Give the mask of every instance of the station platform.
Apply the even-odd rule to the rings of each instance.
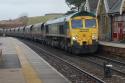
[[[100,46],[101,45],[113,47],[121,48],[125,48],[125,44],[121,43],[112,42],[100,41],[99,42]]]
[[[99,41],[99,48],[100,52],[110,53],[117,56],[124,57],[125,59],[125,44],[124,43],[114,42],[113,42]]]
[[[18,40],[14,38],[8,37],[1,37],[0,40],[0,49],[2,49],[2,55],[0,57],[0,83],[72,83],[67,79],[55,69],[50,65],[42,58],[36,53],[26,45]]]

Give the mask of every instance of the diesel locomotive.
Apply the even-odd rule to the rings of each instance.
[[[57,47],[63,49],[72,53],[78,54],[85,53],[93,53],[97,51],[98,47],[98,21],[96,17],[96,16],[91,13],[87,12],[79,12],[68,15],[62,16],[62,17],[49,20],[47,22],[38,24],[21,27],[18,27],[18,29],[15,29],[7,30],[6,33],[9,37],[10,35],[13,36],[20,37],[29,39],[41,41],[43,43],[49,45],[53,47]]]

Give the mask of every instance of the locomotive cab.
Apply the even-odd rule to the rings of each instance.
[[[93,51],[97,50],[98,36],[98,23],[96,18],[94,17],[87,16],[81,17],[83,16],[77,16],[79,17],[71,18],[70,23],[70,29],[71,45],[74,50],[75,48],[74,52],[77,51],[79,53],[84,52],[82,53],[95,52]]]

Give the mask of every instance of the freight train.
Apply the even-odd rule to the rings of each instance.
[[[6,35],[11,36],[18,37],[35,40],[40,41],[45,44],[49,45],[53,47],[57,47],[63,49],[72,53],[78,54],[85,53],[93,53],[97,51],[98,47],[98,21],[96,17],[96,16],[91,13],[85,12],[78,12],[68,15],[62,16],[62,17],[49,20],[48,21],[44,23],[40,23],[38,24],[21,27],[14,28],[8,29],[5,30]]]

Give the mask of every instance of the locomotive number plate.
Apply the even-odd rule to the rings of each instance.
[[[90,30],[86,29],[81,29],[80,32],[88,32]]]

